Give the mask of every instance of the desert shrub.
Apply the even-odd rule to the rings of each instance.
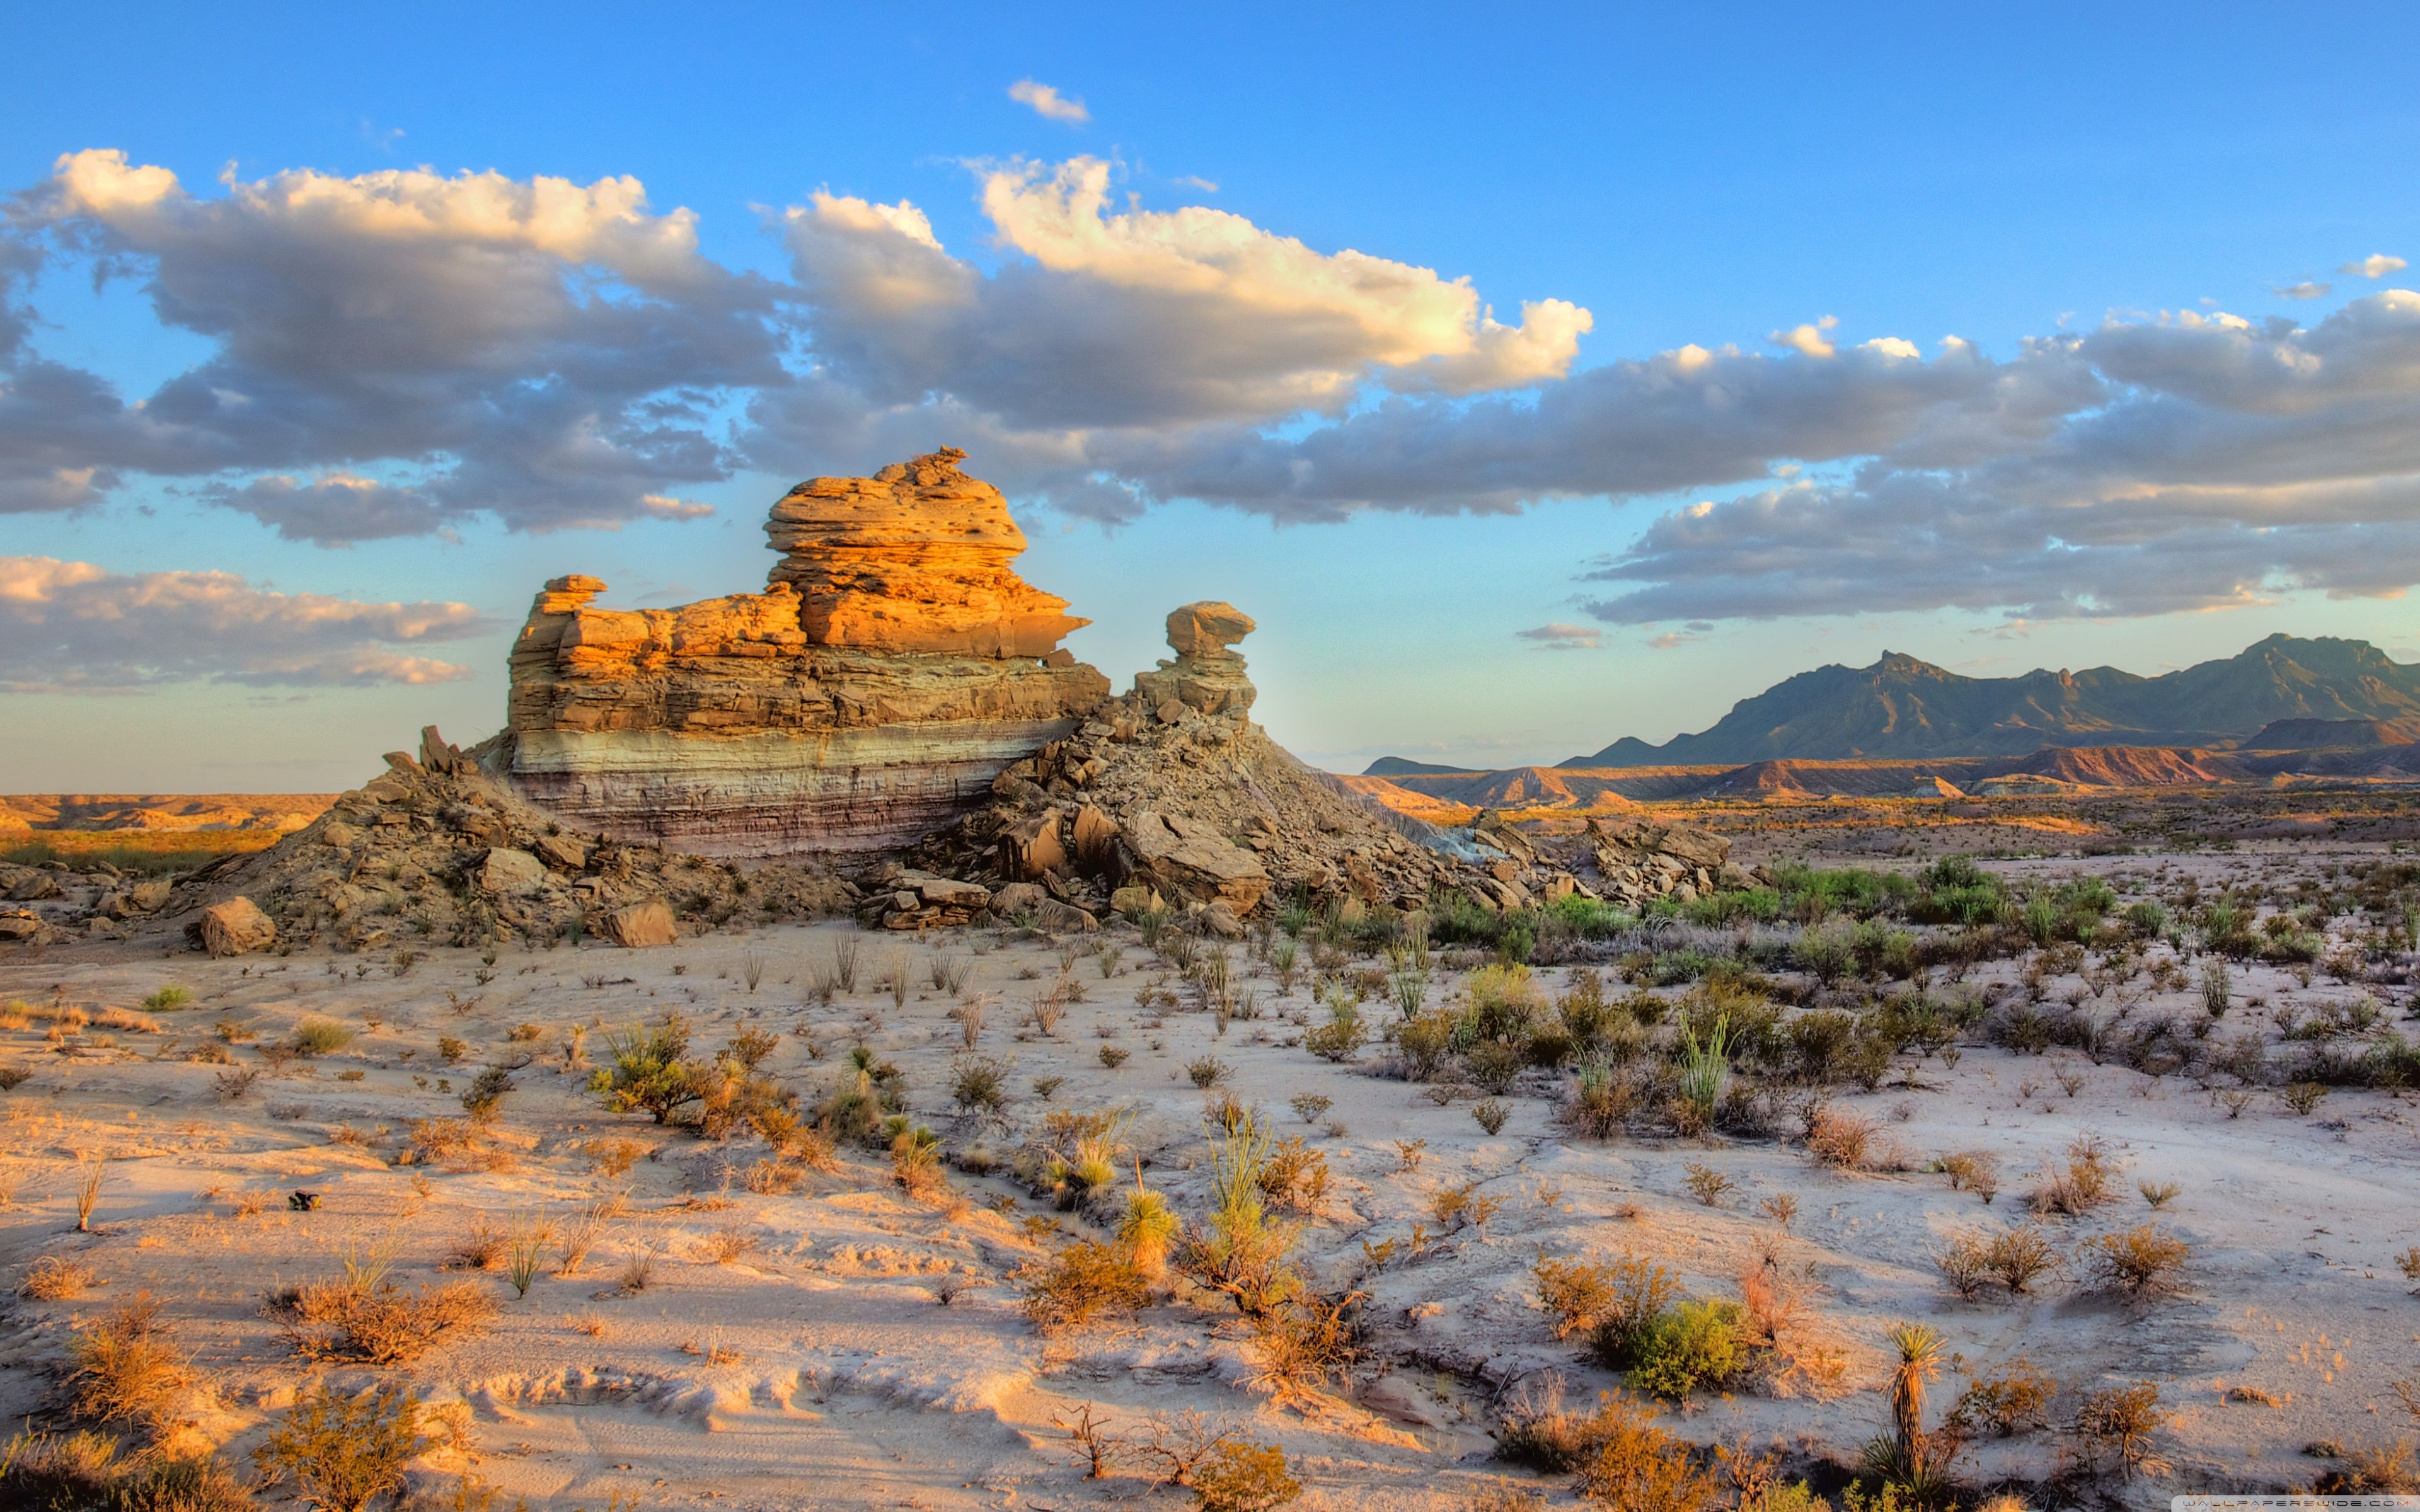
[[[1280,1395],[1301,1394],[1348,1373],[1359,1351],[1358,1309],[1366,1295],[1355,1290],[1332,1299],[1304,1292],[1249,1320],[1257,1356],[1254,1384]]]
[[[607,1064],[596,1070],[589,1088],[616,1112],[646,1111],[659,1125],[693,1123],[692,1106],[704,1101],[707,1090],[707,1069],[689,1057],[690,1029],[685,1018],[669,1012],[652,1027],[634,1025],[622,1031],[606,1033]]]
[[[1542,1493],[1502,1477],[1496,1477],[1466,1498],[1463,1505],[1463,1512],[1544,1512],[1546,1503]]]
[[[1357,1007],[1348,1000],[1340,1000],[1331,1005],[1329,1022],[1306,1031],[1303,1037],[1304,1047],[1315,1056],[1336,1064],[1352,1061],[1370,1039],[1369,1030]]]
[[[2062,1263],[2049,1240],[2040,1229],[2029,1225],[2009,1229],[1993,1237],[1987,1246],[1986,1262],[1993,1274],[2012,1293],[2024,1294],[2035,1279],[2056,1271]]]
[[[1863,1169],[1868,1164],[1877,1128],[1871,1119],[1826,1106],[1817,1110],[1810,1119],[1807,1142],[1809,1151],[1822,1163],[1845,1170]]]
[[[2039,1212],[2067,1216],[2082,1216],[2113,1199],[2114,1168],[2108,1158],[2106,1147],[2098,1135],[2086,1131],[2069,1145],[2065,1165],[2047,1173],[2043,1184],[2029,1196],[2032,1207]]]
[[[2149,1381],[2127,1387],[2113,1387],[2089,1394],[2081,1405],[2072,1428],[2080,1439],[2096,1454],[2117,1453],[2121,1472],[2129,1475],[2150,1464],[2149,1436],[2165,1424],[2168,1415],[2158,1408],[2158,1386]]]
[[[1987,1257],[1987,1242],[1972,1235],[1953,1235],[1933,1255],[1934,1263],[1946,1281],[1962,1297],[1971,1299],[1980,1294],[1993,1278]]]
[[[256,1461],[272,1483],[290,1477],[301,1491],[327,1512],[362,1512],[403,1484],[404,1466],[430,1442],[421,1429],[418,1397],[391,1386],[350,1398],[323,1386],[306,1389],[265,1443],[255,1451]]]
[[[2000,1438],[2048,1427],[2047,1411],[2056,1393],[2056,1384],[2021,1356],[1999,1375],[1976,1377],[1955,1402],[1945,1422],[1948,1430],[1961,1435],[1987,1433]]]
[[[318,1284],[289,1289],[272,1297],[267,1311],[283,1324],[297,1351],[314,1360],[386,1365],[410,1362],[458,1335],[483,1326],[494,1313],[494,1302],[473,1283],[458,1282],[410,1291],[390,1281],[368,1285]]]
[[[509,1074],[504,1068],[489,1067],[482,1070],[460,1097],[461,1105],[472,1119],[484,1123],[493,1119],[501,1110],[504,1098],[515,1088]]]
[[[166,1335],[156,1303],[147,1293],[116,1309],[100,1321],[80,1330],[69,1346],[72,1369],[66,1380],[73,1413],[95,1422],[129,1424],[148,1432],[166,1427],[178,1400],[193,1379],[190,1368]]]
[[[995,1057],[976,1055],[961,1055],[954,1060],[952,1067],[952,1095],[954,1103],[961,1112],[978,1114],[997,1113],[1006,1105],[1008,1066]]]
[[[1271,1144],[1255,1180],[1261,1194],[1274,1208],[1309,1214],[1316,1213],[1326,1199],[1332,1179],[1325,1152],[1308,1148],[1302,1136],[1290,1136]]]
[[[1291,1503],[1300,1496],[1302,1488],[1290,1473],[1282,1449],[1275,1444],[1251,1444],[1230,1441],[1215,1446],[1190,1474],[1189,1483],[1203,1512],[1263,1512]]]
[[[2420,1453],[2409,1439],[2387,1445],[2360,1446],[2345,1454],[2341,1467],[2322,1475],[2313,1489],[2321,1495],[2410,1495],[2420,1491]]]
[[[1971,1150],[1945,1154],[1934,1161],[1935,1168],[1947,1175],[1951,1190],[1969,1190],[1978,1194],[1988,1206],[1998,1190],[1998,1158],[1992,1151]]]
[[[1471,1111],[1474,1119],[1489,1136],[1498,1134],[1509,1119],[1512,1111],[1511,1105],[1498,1098],[1489,1098],[1474,1105]]]
[[[69,1256],[42,1256],[31,1263],[19,1288],[19,1295],[37,1301],[73,1301],[95,1284],[95,1272],[82,1259]]]
[[[1607,1260],[1596,1270],[1605,1289],[1605,1303],[1588,1330],[1588,1349],[1608,1369],[1629,1369],[1672,1300],[1680,1296],[1680,1278],[1657,1263],[1624,1253],[1619,1260]]]
[[[1211,1175],[1212,1205],[1202,1231],[1190,1237],[1178,1255],[1180,1267],[1195,1283],[1228,1295],[1247,1316],[1260,1316],[1283,1304],[1297,1291],[1301,1283],[1286,1260],[1297,1233],[1293,1226],[1270,1219],[1259,1182],[1272,1147],[1270,1137],[1248,1113],[1214,1145]]]
[[[2100,1236],[2085,1243],[2083,1258],[2095,1288],[2130,1296],[2139,1296],[2175,1290],[2180,1274],[2191,1254],[2187,1243],[2168,1231],[2151,1225],[2144,1225],[2122,1232]]]
[[[1629,1078],[1600,1059],[1584,1062],[1562,1111],[1563,1121],[1575,1132],[1588,1138],[1607,1139],[1621,1132],[1637,1101],[1637,1088]]]
[[[1652,1423],[1650,1408],[1608,1393],[1590,1427],[1594,1442],[1589,1452],[1574,1464],[1575,1487],[1587,1500],[1630,1512],[1708,1512],[1721,1504],[1718,1484],[1698,1462],[1687,1443]]]
[[[1683,1303],[1661,1315],[1651,1331],[1634,1347],[1633,1384],[1654,1396],[1678,1400],[1699,1387],[1721,1385],[1739,1373],[1747,1357],[1742,1337],[1742,1314],[1736,1303],[1698,1301]]]
[[[1082,1326],[1107,1315],[1127,1316],[1149,1304],[1149,1284],[1128,1252],[1092,1241],[1079,1241],[1018,1272],[1020,1309],[1036,1328],[1047,1333]]]
[[[1541,1305],[1554,1319],[1554,1336],[1559,1340],[1592,1331],[1602,1319],[1611,1315],[1616,1295],[1612,1266],[1602,1262],[1570,1261],[1541,1256],[1531,1268]]]
[[[305,1019],[296,1026],[289,1038],[288,1044],[295,1053],[307,1057],[333,1054],[349,1046],[355,1039],[354,1031],[331,1020],[314,1017]]]
[[[1228,1076],[1232,1070],[1229,1065],[1214,1057],[1204,1056],[1188,1062],[1186,1069],[1188,1078],[1197,1088],[1207,1091]]]
[[[124,1457],[116,1438],[88,1431],[63,1435],[21,1434],[0,1448],[0,1504],[53,1512],[250,1512],[256,1504],[249,1491],[215,1458],[148,1453]]]

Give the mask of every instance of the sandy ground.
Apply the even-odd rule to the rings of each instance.
[[[1535,1258],[1636,1251],[1679,1269],[1694,1295],[1729,1299],[1769,1257],[1804,1304],[1796,1338],[1812,1369],[1787,1394],[1700,1396],[1665,1420],[1683,1434],[1846,1462],[1884,1426],[1882,1338],[1897,1319],[1931,1322],[1957,1353],[1934,1401],[2022,1355],[2062,1385],[2062,1407],[2100,1385],[2152,1380],[2173,1417],[2154,1445],[2174,1469],[2119,1493],[2147,1506],[2180,1489],[2305,1487],[2327,1464],[2302,1450],[2411,1436],[2389,1382],[2420,1375],[2420,1305],[2393,1258],[2419,1240],[2420,1134],[2408,1101],[2343,1089],[2303,1117],[2265,1092],[2236,1115],[2190,1081],[1969,1043],[1838,1104],[1876,1118],[1909,1170],[1841,1174],[1783,1141],[1574,1141],[1552,1119],[1564,1078],[1531,1072],[1498,1135],[1422,1088],[1314,1058],[1297,1041],[1313,1008],[1230,947],[1263,1012],[1218,1032],[1211,1014],[1167,1010],[1157,995],[1181,983],[1125,930],[1073,963],[1086,994],[1048,1036],[1015,1022],[1062,965],[1050,940],[864,935],[858,989],[817,1003],[807,986],[852,928],[831,924],[713,935],[659,950],[434,951],[409,966],[323,953],[216,962],[123,945],[75,946],[0,962],[0,998],[28,1006],[0,1036],[0,1057],[33,1074],[0,1099],[0,1272],[12,1281],[40,1255],[80,1256],[103,1283],[80,1301],[19,1301],[0,1358],[0,1411],[18,1420],[43,1408],[71,1324],[147,1288],[215,1394],[199,1427],[239,1455],[308,1379],[396,1380],[469,1410],[468,1448],[428,1461],[442,1481],[467,1468],[535,1507],[706,1504],[751,1508],[1088,1506],[1136,1497],[1145,1480],[1083,1481],[1055,1424],[1087,1402],[1118,1425],[1195,1409],[1285,1447],[1311,1508],[1455,1508],[1495,1474],[1570,1494],[1490,1460],[1492,1402],[1507,1389],[1559,1370],[1578,1399],[1617,1382],[1554,1339],[1528,1276]],[[1215,1054],[1233,1091],[1326,1153],[1336,1181],[1300,1244],[1312,1274],[1371,1291],[1364,1364],[1352,1387],[1286,1401],[1250,1390],[1251,1358],[1229,1314],[1171,1303],[1127,1322],[1046,1339],[1019,1316],[1007,1274],[1086,1226],[999,1177],[951,1174],[958,1202],[911,1201],[866,1154],[783,1196],[747,1189],[759,1142],[712,1143],[600,1111],[571,1042],[672,1010],[690,1015],[704,1052],[751,1026],[781,1035],[763,1069],[813,1098],[861,1042],[903,1067],[916,1115],[952,1141],[1009,1149],[1052,1107],[1129,1106],[1148,1180],[1189,1216],[1203,1210],[1208,1144],[1187,1062]],[[579,1275],[546,1274],[520,1299],[498,1273],[473,1273],[500,1304],[494,1325],[394,1371],[313,1368],[260,1307],[273,1287],[333,1276],[344,1253],[394,1240],[399,1280],[427,1281],[477,1224],[568,1223],[586,1203],[626,1197]],[[2125,1162],[2118,1204],[2053,1227],[2060,1247],[2156,1218],[2193,1247],[2182,1294],[2130,1305],[2055,1281],[2031,1299],[1960,1302],[1930,1260],[1948,1235],[2015,1222],[2036,1173],[2090,1128]],[[949,1107],[954,998],[928,984],[928,956],[977,950],[970,992],[993,995],[981,1050],[1015,1063],[1009,1133],[968,1125]],[[481,1065],[517,1066],[493,1169],[396,1162],[409,1119],[460,1114],[457,1097]],[[2180,866],[2220,879],[2328,865],[2348,856],[2308,847],[2268,854],[2008,862],[2012,873],[2094,872],[2133,886]],[[359,1036],[341,1051],[270,1069],[238,1100],[218,1095],[222,1065],[178,1057],[224,1040],[240,1066],[310,1017],[339,1021]],[[2257,966],[2242,972],[2234,1029],[2365,990]],[[1976,1444],[1966,1476],[2046,1478],[2075,1452],[2057,1433]],[[1938,1151],[1998,1151],[2005,1187],[1992,1207],[1917,1168]],[[171,983],[194,995],[180,1011],[59,1031],[54,1011],[127,1009]],[[1501,1204],[1485,1226],[1438,1232],[1435,1195],[1467,1182]],[[91,1234],[72,1231],[77,1160],[107,1158]],[[2163,995],[2137,979],[2133,1013],[2200,1013],[2189,985]],[[1685,1184],[1691,1162],[1724,1173],[1734,1187],[1709,1208]],[[644,1291],[615,1286],[634,1252],[659,1257]],[[914,974],[904,1006],[875,982],[895,960]],[[2181,1188],[2156,1215],[2134,1194],[2137,1180]],[[1287,1110],[1302,1092],[1333,1100],[1316,1125]],[[617,1139],[643,1147],[622,1175],[597,1153]],[[1786,1234],[1760,1208],[1785,1194],[1798,1204]],[[1395,1257],[1371,1272],[1363,1249],[1392,1240]],[[293,1190],[321,1194],[316,1211],[287,1210]],[[2276,1405],[2228,1400],[2247,1385]]]

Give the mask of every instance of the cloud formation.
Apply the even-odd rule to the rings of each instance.
[[[1514,633],[1516,638],[1532,643],[1532,649],[1550,650],[1592,650],[1601,648],[1603,631],[1595,627],[1556,622]]]
[[[405,461],[419,471],[409,507],[392,500],[367,516],[370,535],[485,511],[521,530],[616,523],[644,514],[643,496],[724,476],[730,459],[706,424],[719,392],[782,379],[770,287],[701,257],[690,212],[651,213],[636,179],[569,180],[407,170],[341,177],[297,170],[194,196],[170,171],[93,149],[62,157],[52,178],[14,201],[8,277],[22,285],[44,256],[90,258],[100,275],[140,275],[160,322],[215,342],[212,357],[132,404],[91,375],[41,360],[0,330],[0,510],[60,509],[94,502],[131,473],[219,476]]]
[[[1596,618],[1627,625],[1686,617],[1744,618],[1955,608],[2032,618],[2135,615],[2232,607],[2299,590],[2345,596],[2397,596],[2420,579],[2420,294],[2392,289],[2355,301],[2313,327],[2184,314],[2155,321],[2112,321],[2071,343],[2066,355],[2105,384],[2105,397],[1953,467],[1915,465],[1885,451],[1841,483],[1798,482],[1670,511],[1586,577],[1630,587],[1588,606]]]
[[[1092,116],[1082,100],[1063,96],[1054,87],[1027,78],[1012,85],[1007,92],[1010,99],[1030,108],[1044,118],[1073,125],[1088,124]]]
[[[655,212],[638,182],[404,171],[339,177],[297,170],[195,195],[166,170],[90,150],[13,201],[0,243],[0,512],[81,508],[146,475],[202,479],[195,495],[294,539],[334,547],[445,531],[487,516],[520,531],[700,516],[696,490],[744,465],[788,475],[857,471],[950,441],[1022,502],[1114,522],[1170,500],[1199,500],[1289,523],[1342,519],[1359,512],[1512,513],[1544,500],[1692,498],[1583,565],[1596,620],[1621,624],[1949,608],[2040,618],[2225,607],[2287,592],[2394,594],[2420,579],[2420,294],[2385,286],[2312,323],[2196,314],[2118,317],[2003,350],[1846,332],[1834,316],[1773,330],[1761,347],[1703,344],[1580,365],[1590,310],[1543,296],[1505,321],[1467,279],[1352,248],[1325,249],[1201,204],[1156,209],[1117,191],[1117,165],[1094,158],[979,165],[974,193],[993,244],[975,255],[945,246],[923,208],[824,191],[767,220],[790,259],[785,279],[737,273],[701,255],[690,211]],[[71,267],[141,279],[161,322],[213,343],[209,358],[137,400],[37,350],[32,291]],[[2381,280],[2405,265],[2381,253],[2344,272]],[[1034,108],[1081,108],[1034,84]]]
[[[11,691],[109,692],[198,679],[250,686],[350,687],[453,681],[473,675],[463,667],[396,648],[463,638],[488,627],[469,606],[457,603],[373,603],[259,590],[234,574],[209,572],[112,573],[95,564],[39,557],[0,557],[0,687]]]

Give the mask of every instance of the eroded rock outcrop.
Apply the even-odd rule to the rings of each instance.
[[[776,505],[768,531],[782,557],[764,594],[737,594],[668,609],[612,610],[593,606],[604,583],[578,575],[553,579],[537,598],[512,657],[511,727],[496,759],[520,795],[585,829],[707,856],[758,857],[814,852],[889,849],[911,843],[983,802],[1000,771],[1069,732],[1109,693],[1107,680],[1057,646],[1063,634],[1088,622],[1064,614],[1064,601],[1025,584],[1008,565],[1026,545],[997,489],[960,471],[961,453],[946,449],[863,478],[817,478],[798,486]]]
[[[1158,906],[1199,915],[1209,927],[1230,929],[1268,900],[1297,895],[1353,915],[1378,906],[1418,904],[1435,886],[1470,881],[1468,869],[1418,841],[1428,826],[1393,815],[1296,760],[1248,717],[1255,692],[1232,644],[1254,628],[1251,620],[1225,604],[1195,604],[1170,614],[1168,639],[1177,657],[1138,676],[1135,689],[1096,708],[1076,730],[1003,770],[985,807],[916,849],[895,892],[870,892],[865,913],[902,928],[942,919],[908,878],[940,873],[991,879],[994,914],[1054,914],[1065,928],[1115,907],[1129,914]]]
[[[268,850],[227,856],[178,882],[162,918],[214,955],[328,944],[344,950],[411,950],[435,945],[479,947],[512,938],[537,945],[590,933],[627,946],[656,945],[724,923],[815,918],[854,906],[858,889],[817,867],[780,864],[740,867],[573,831],[559,817],[524,801],[432,728],[425,731],[417,754],[392,751],[380,777],[336,798],[325,814]]]

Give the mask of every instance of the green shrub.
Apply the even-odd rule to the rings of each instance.
[[[1129,1315],[1149,1304],[1149,1283],[1129,1250],[1081,1240],[1020,1271],[1019,1307],[1036,1328],[1047,1333],[1084,1325],[1105,1315]]]
[[[1740,1306],[1727,1302],[1687,1302],[1664,1313],[1636,1348],[1631,1380],[1639,1390],[1676,1400],[1700,1386],[1718,1386],[1738,1374],[1745,1361]]]
[[[356,1038],[354,1031],[331,1020],[314,1017],[305,1019],[295,1027],[289,1039],[289,1045],[299,1056],[311,1057],[334,1053],[348,1047]]]
[[[607,1064],[596,1070],[589,1088],[617,1112],[646,1111],[658,1125],[692,1123],[691,1105],[701,1103],[707,1093],[708,1069],[688,1056],[690,1030],[686,1020],[678,1013],[667,1013],[653,1028],[634,1025],[621,1033],[606,1033]]]

